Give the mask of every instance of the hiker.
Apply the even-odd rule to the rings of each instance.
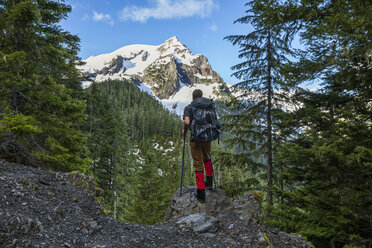
[[[193,102],[184,108],[184,127],[181,133],[185,136],[189,128],[191,133],[190,138],[190,144],[191,152],[195,174],[196,183],[197,185],[196,196],[199,201],[203,203],[205,202],[205,187],[210,190],[213,188],[213,172],[210,154],[211,150],[211,141],[217,139],[219,136],[219,130],[217,122],[217,117],[213,100],[203,97],[203,92],[199,89],[195,89],[192,94]],[[204,170],[205,168],[206,180],[204,180]]]

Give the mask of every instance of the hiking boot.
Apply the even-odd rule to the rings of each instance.
[[[212,190],[213,188],[213,176],[206,176],[205,186],[208,190]]]
[[[206,197],[204,188],[203,190],[201,190],[197,189],[195,193],[196,198],[200,201],[198,202],[205,203],[205,195]]]

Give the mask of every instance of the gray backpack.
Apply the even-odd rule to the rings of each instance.
[[[193,136],[195,141],[211,141],[215,140],[219,138],[220,131],[218,127],[217,120],[217,116],[213,100],[204,97],[200,97],[192,101],[191,105],[193,113],[193,119],[190,127],[192,136]]]

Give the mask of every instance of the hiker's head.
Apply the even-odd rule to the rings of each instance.
[[[199,97],[202,97],[203,96],[203,92],[199,89],[195,89],[192,94],[192,96],[193,100]]]

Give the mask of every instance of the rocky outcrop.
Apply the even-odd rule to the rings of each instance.
[[[219,223],[218,219],[208,215],[204,213],[198,213],[196,214],[192,214],[184,217],[178,220],[177,220],[176,224],[181,228],[187,228],[191,230],[196,233],[215,232],[217,231],[219,227]]]
[[[200,55],[195,59],[192,61],[193,65],[191,66],[183,64],[181,66],[182,70],[185,74],[187,79],[186,79],[191,85],[198,84],[205,84],[218,83],[222,85],[224,85],[225,84],[222,78],[216,72],[212,70],[211,66],[208,61],[207,58],[202,55]]]
[[[167,99],[172,95],[178,91],[180,87],[180,82],[186,85],[205,84],[217,83],[221,85],[221,89],[217,89],[217,92],[221,90],[226,92],[227,88],[222,78],[213,70],[205,57],[201,55],[197,56],[197,58],[193,60],[193,65],[189,65],[183,64],[172,55],[167,55],[169,56],[161,57],[156,61],[146,68],[141,80],[151,87],[155,95],[161,99]],[[162,61],[170,61],[166,63]],[[218,95],[218,92],[215,93]]]
[[[178,72],[176,61],[172,55],[167,55],[169,56],[161,57],[151,65],[145,69],[144,74],[142,78],[142,81],[149,85],[152,89],[155,95],[161,99],[168,99],[170,95],[171,95],[178,90],[180,86],[180,82]],[[163,63],[164,60],[171,61],[167,63]]]
[[[176,36],[174,36],[167,40],[157,48],[157,52],[158,51],[162,54],[166,53],[168,50],[174,48],[174,52],[178,54],[185,53],[190,53],[189,49],[181,42],[180,42]]]
[[[187,186],[182,188],[182,195],[179,190],[175,193],[171,200],[169,209],[163,221],[175,221],[175,223],[180,229],[207,237],[220,238],[224,237],[230,242],[231,246],[237,245],[243,247],[313,247],[300,236],[293,234],[288,234],[275,229],[266,228],[258,224],[258,216],[260,209],[262,198],[262,194],[256,191],[247,192],[240,198],[231,202],[222,189],[206,190],[206,203],[200,203],[196,198],[194,194],[196,188],[191,186]]]
[[[105,75],[110,74],[108,75],[113,75],[116,73],[118,73],[123,66],[123,64],[124,58],[121,56],[117,56],[117,57],[112,59],[109,63],[105,64],[107,65],[99,71],[98,70],[97,74],[101,74]],[[125,67],[124,70],[125,72]]]
[[[142,55],[142,61],[146,61],[149,55],[149,54],[146,50]]]
[[[194,194],[196,188],[192,186],[184,186],[181,195],[179,189],[170,200],[170,207],[164,218],[165,223],[166,222],[178,219],[178,218],[187,216],[191,214],[201,213],[205,213],[211,216],[217,216],[217,214],[223,212],[223,210],[231,208],[232,206],[231,200],[227,197],[221,189],[216,189],[212,191],[206,191],[206,203],[204,204],[200,203],[196,198]]]
[[[223,81],[219,74],[212,70],[211,66],[206,57],[202,55],[200,55],[195,59],[193,60],[194,68],[198,70],[197,71],[202,77],[213,78],[213,82],[223,83]]]
[[[171,201],[171,205],[165,222],[157,225],[140,225],[119,222],[106,215],[104,207],[97,203],[96,197],[101,192],[95,188],[94,179],[83,175],[77,172],[67,173],[61,173],[0,161],[0,248],[27,247],[43,248],[56,247],[74,248],[93,247],[120,248],[125,247],[255,247],[312,247],[299,236],[287,234],[278,230],[261,227],[253,220],[259,208],[259,195],[254,192],[247,193],[243,198],[232,202],[225,196],[222,190],[208,191],[206,204],[200,204],[192,194],[194,187],[185,187],[181,196],[177,191]]]

